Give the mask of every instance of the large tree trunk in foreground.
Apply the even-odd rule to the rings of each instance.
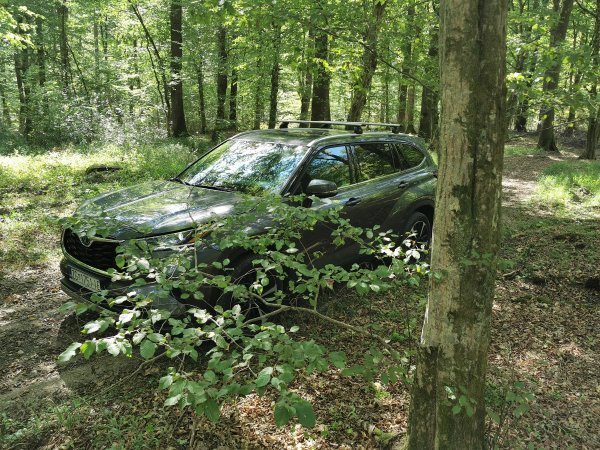
[[[500,227],[501,178],[505,132],[505,90],[506,2],[485,0],[442,0],[440,8],[441,24],[441,97],[440,160],[431,268],[433,273],[441,273],[441,278],[431,277],[428,302],[419,350],[410,411],[407,447],[411,449],[483,449],[485,408],[484,393],[490,335],[490,325]],[[466,395],[468,408],[464,404],[456,415],[452,410],[461,395]],[[456,400],[449,399],[448,388],[456,394]]]
[[[547,151],[558,151],[555,137],[554,126],[555,108],[551,105],[541,112],[542,117],[541,130],[538,141],[538,147]],[[558,21],[551,31],[551,36],[550,47],[555,50],[564,42],[567,31],[574,0],[563,0],[563,2]],[[547,97],[553,98],[552,94],[558,87],[562,58],[559,57],[554,59],[550,67],[546,70],[544,78],[544,92]]]
[[[175,137],[184,136],[188,134],[185,120],[183,94],[183,86],[181,78],[182,60],[182,7],[181,0],[172,0],[170,8],[171,72],[170,94],[171,102],[171,110],[170,121],[171,135]]]
[[[347,121],[353,122],[361,120],[362,112],[366,104],[367,96],[371,88],[372,81],[377,65],[377,44],[379,31],[383,18],[387,1],[385,0],[373,0],[372,17],[368,25],[363,38],[365,46],[363,50],[361,70],[359,75],[353,84],[352,89],[352,99]]]

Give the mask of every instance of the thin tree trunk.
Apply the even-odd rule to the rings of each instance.
[[[94,10],[93,19],[93,28],[94,50],[94,84],[97,85],[99,84],[100,60],[99,32],[99,26],[97,16],[97,10]]]
[[[314,35],[311,27],[308,32],[308,40],[305,39],[306,33],[303,34],[305,42],[303,49],[303,53],[302,58],[303,62],[299,76],[300,109],[300,120],[307,120],[309,117],[310,106],[312,91],[313,77],[312,79],[313,67],[312,58],[313,50],[312,46]],[[301,124],[300,127],[306,127],[306,124]]]
[[[170,133],[174,138],[188,135],[185,118],[183,92],[183,85],[181,77],[182,63],[182,47],[183,43],[182,26],[182,7],[181,0],[171,0],[170,7],[170,63],[171,73],[170,94],[171,104],[170,127],[171,131]]]
[[[166,70],[164,61],[152,36],[147,28],[142,16],[136,5],[130,0],[128,0],[130,6],[141,26],[144,32],[145,37],[148,44],[147,48],[150,55],[150,46],[156,60],[156,65],[150,57],[154,73],[157,78],[159,75],[162,82],[162,91],[165,97],[161,96],[164,102],[167,127],[167,132],[170,133],[171,129],[169,125],[171,116],[171,104],[169,96],[169,88],[166,75]],[[105,61],[107,57],[107,40],[104,40],[104,46]]]
[[[46,74],[46,56],[44,44],[43,23],[43,19],[40,17],[36,17],[36,42],[37,54],[38,76],[38,82],[42,95],[42,111],[44,115],[47,115],[49,107],[48,102],[48,98],[45,94]]]
[[[271,71],[269,109],[269,113],[268,128],[271,129],[275,128],[277,115],[278,99],[281,66],[280,63],[280,53],[281,31],[281,25],[274,25],[275,36],[274,37],[274,57]]]
[[[398,77],[398,104],[397,123],[402,125],[402,130],[405,131],[406,112],[407,108],[408,86],[403,74]],[[404,66],[402,70],[404,72]]]
[[[415,95],[415,85],[409,87],[407,92],[406,109],[406,121],[405,132],[411,134],[416,134],[416,130],[414,124]],[[437,106],[437,99],[436,104]]]
[[[205,103],[204,84],[203,61],[202,55],[198,57],[197,73],[197,82],[199,98],[199,105],[200,127],[200,133],[204,135],[207,131],[207,127],[206,110]]]
[[[372,18],[369,22],[363,38],[365,45],[363,50],[361,68],[360,72],[352,87],[352,99],[347,121],[353,122],[361,120],[362,112],[366,104],[368,94],[371,88],[372,81],[377,65],[377,49],[379,30],[384,16],[387,0],[373,0],[372,13]]]
[[[229,107],[229,117],[230,125],[233,130],[237,129],[237,106],[238,84],[238,75],[236,67],[232,67],[230,81]]]
[[[541,130],[538,141],[538,147],[546,151],[558,151],[555,137],[554,126],[555,108],[551,105],[541,112],[542,119],[541,124]],[[563,0],[563,2],[558,21],[551,31],[551,35],[550,48],[556,49],[564,42],[567,31],[574,0]],[[544,78],[545,79],[543,91],[547,98],[553,98],[553,93],[558,88],[562,58],[555,58],[545,73]]]
[[[428,85],[424,85],[422,91],[420,118],[418,134],[421,137],[427,140],[432,139],[437,132],[438,120],[438,108],[439,96],[437,91],[432,87]],[[431,58],[437,58],[438,54],[438,33],[437,30],[432,32],[428,55]]]
[[[225,105],[228,82],[228,66],[227,37],[227,30],[223,25],[219,25],[217,32],[217,47],[218,51],[217,74],[217,108],[216,117],[217,121],[216,128],[221,130],[224,126],[225,114]]]
[[[597,147],[600,136],[600,108],[598,105],[598,84],[595,80],[590,90],[590,103],[591,107],[589,111],[590,116],[588,120],[588,126],[586,138],[586,146],[584,154],[580,157],[583,159],[595,160]],[[592,73],[598,73],[600,66],[600,0],[596,0],[595,20],[594,31],[591,46],[591,67]]]
[[[329,59],[329,50],[328,35],[320,29],[315,35],[314,41],[315,57],[315,71],[313,77],[313,84],[311,104],[311,121],[331,120],[330,109],[330,74],[326,66]]]
[[[504,82],[506,41],[506,2],[479,0],[442,0],[440,6],[442,117],[441,121],[439,181],[436,197],[436,212],[431,267],[432,273],[441,273],[441,278],[430,277],[429,296],[421,339],[410,407],[407,449],[484,449],[485,383],[496,266],[496,256],[499,249],[501,182],[505,128]]]
[[[67,31],[68,13],[68,8],[66,4],[66,0],[62,0],[58,5],[58,10],[60,34],[59,42],[61,74],[61,80],[64,94],[67,94],[69,89],[70,81],[69,53],[68,46],[68,35]]]
[[[10,128],[12,122],[4,88],[4,83],[0,83],[0,104],[2,108],[2,117],[4,124],[6,128]],[[0,75],[4,74],[5,67],[4,66],[4,62],[0,60]]]
[[[262,77],[258,77],[255,81],[254,107],[253,124],[253,129],[260,129],[262,121],[263,112],[262,91]],[[259,56],[256,63],[256,72],[261,74],[262,64],[262,60]]]

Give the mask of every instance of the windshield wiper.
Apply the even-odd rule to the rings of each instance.
[[[189,186],[193,186],[192,184],[177,177],[172,177],[174,178],[169,178],[167,181],[175,182]]]
[[[193,186],[208,189],[226,192],[231,192],[235,190],[232,188],[221,186],[208,185],[200,184],[193,184]]]

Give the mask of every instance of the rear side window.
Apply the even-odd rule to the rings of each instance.
[[[302,180],[302,188],[304,189],[312,179],[320,179],[335,182],[338,187],[342,187],[354,183],[353,171],[351,165],[351,160],[348,153],[348,149],[344,146],[324,148],[317,153],[309,164]]]
[[[404,161],[403,170],[406,170],[418,166],[423,160],[425,158],[422,152],[413,146],[405,143],[401,143],[403,144],[398,144],[398,148],[400,152],[401,156]]]
[[[354,153],[358,169],[358,181],[364,181],[387,175],[392,174],[397,172],[397,157],[395,152],[389,144],[379,143],[363,143],[354,145]]]

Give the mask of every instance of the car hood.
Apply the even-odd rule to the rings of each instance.
[[[101,210],[106,220],[114,221],[115,225],[111,227],[110,237],[118,239],[132,239],[154,235],[180,231],[191,228],[196,224],[200,224],[230,214],[234,206],[241,198],[240,194],[184,185],[179,183],[167,181],[155,181],[136,185],[116,191],[107,193],[89,200],[79,208],[78,213],[83,215],[94,214]]]

